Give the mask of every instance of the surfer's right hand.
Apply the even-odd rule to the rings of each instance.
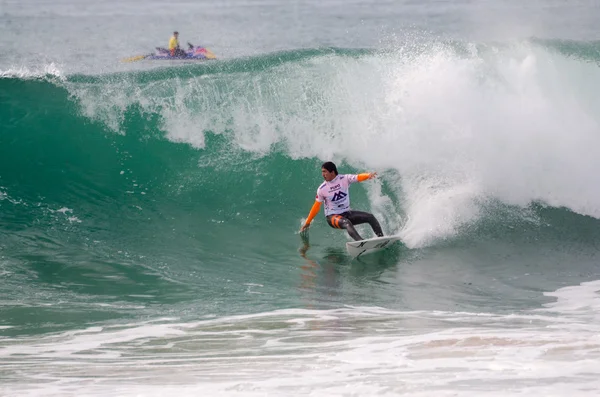
[[[308,224],[305,223],[301,226],[300,233],[302,233],[308,230],[309,226],[310,228],[310,223]]]

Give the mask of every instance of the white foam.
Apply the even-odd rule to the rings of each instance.
[[[562,288],[554,292],[550,292],[544,293],[544,295],[557,298],[557,301],[546,305],[545,309],[540,309],[541,312],[557,312],[561,315],[576,319],[583,322],[589,327],[588,323],[596,324],[600,324],[600,281],[585,282],[578,286],[571,286]]]
[[[6,200],[7,201],[15,205],[23,204],[23,201],[21,200],[16,200],[10,197],[7,192],[1,189],[5,189],[4,187],[0,186],[0,201]]]
[[[510,314],[426,311],[402,312],[370,307],[350,307],[333,310],[291,309],[186,322],[164,319],[148,322],[95,327],[53,335],[25,337],[10,340],[0,339],[0,359],[5,364],[3,384],[20,395],[98,396],[107,394],[125,396],[155,396],[173,393],[178,395],[245,396],[271,395],[386,396],[407,395],[476,396],[551,395],[589,396],[600,390],[600,325],[589,313],[598,313],[599,281],[558,290],[548,296],[558,296],[558,301],[543,309]]]
[[[17,67],[13,67],[6,70],[0,70],[0,78],[13,78],[30,79],[41,78],[45,77],[50,76],[63,79],[64,77],[63,73],[60,66],[54,63],[48,63],[35,68],[26,67],[22,66]]]

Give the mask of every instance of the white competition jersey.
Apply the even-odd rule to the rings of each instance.
[[[349,185],[358,181],[358,175],[352,174],[347,174],[343,175],[338,175],[331,181],[322,183],[317,190],[316,201],[325,203],[325,215],[327,216],[335,214],[339,214],[350,211]]]

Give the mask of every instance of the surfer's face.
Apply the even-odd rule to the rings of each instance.
[[[336,175],[334,171],[331,171],[331,172],[324,168],[322,168],[322,175],[325,180],[326,181],[328,182],[332,180],[336,177]]]

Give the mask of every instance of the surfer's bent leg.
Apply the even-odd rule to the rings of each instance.
[[[365,223],[369,223],[374,232],[378,237],[382,237],[384,235],[381,227],[379,223],[375,217],[371,214],[366,212],[358,211],[350,211],[344,214],[352,224],[357,225]]]
[[[348,233],[354,240],[358,241],[363,240],[354,227],[351,221],[342,215],[331,215],[326,217],[328,223],[332,228],[346,229]]]

